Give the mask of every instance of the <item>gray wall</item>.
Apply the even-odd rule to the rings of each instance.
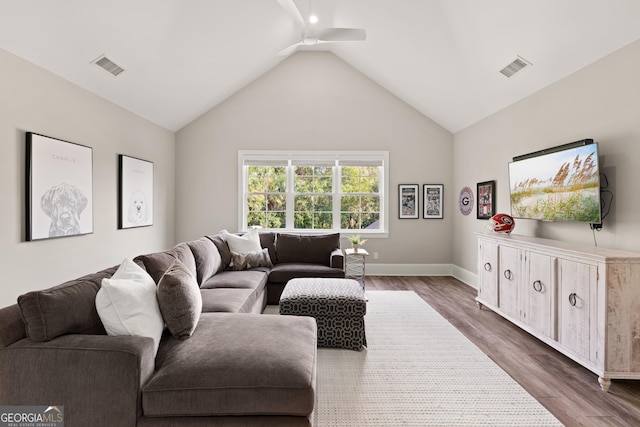
[[[640,80],[637,73],[640,68],[640,41],[637,41],[509,107],[454,135],[454,187],[457,192],[465,185],[475,189],[476,182],[494,179],[497,181],[497,212],[509,212],[508,163],[514,156],[586,138],[592,138],[598,142],[602,171],[608,178],[609,186],[615,197],[609,216],[605,218],[603,230],[594,234],[599,246],[640,252],[640,233],[638,185],[640,181]],[[486,221],[477,220],[475,211],[466,218],[458,212],[454,215],[453,249],[453,263],[461,268],[476,273],[476,240],[472,232],[485,231]],[[517,220],[514,233],[549,238],[590,245],[594,245],[594,235],[587,224],[567,223],[545,223],[532,220]]]
[[[391,94],[331,53],[325,52],[298,52],[176,134],[176,196],[177,240],[187,240],[223,229],[236,230],[238,222],[237,195],[237,151],[241,149],[308,150],[390,150],[390,238],[372,239],[365,245],[369,252],[379,252],[379,260],[368,259],[372,263],[407,264],[437,264],[450,262],[452,212],[446,212],[444,220],[407,219],[399,220],[397,210],[397,184],[444,184],[446,201],[452,200],[452,135],[447,131]]]
[[[460,215],[456,205],[459,189],[487,180],[497,180],[497,211],[509,212],[507,163],[513,156],[591,136],[599,142],[602,165],[616,198],[602,232],[595,234],[600,246],[640,252],[640,201],[635,195],[640,176],[640,81],[635,74],[640,67],[640,42],[636,42],[453,136],[333,55],[325,52],[297,53],[174,135],[0,49],[0,178],[0,190],[4,203],[1,211],[0,248],[4,278],[0,287],[0,307],[14,302],[17,296],[30,290],[46,287],[120,262],[125,257],[167,248],[176,242],[237,227],[237,149],[267,149],[390,150],[390,236],[369,241],[366,248],[380,253],[380,259],[369,263],[404,265],[403,272],[411,273],[414,265],[454,264],[473,283],[476,264],[476,243],[473,232],[484,231],[488,222]],[[32,242],[24,242],[24,213],[25,135],[27,130],[93,147],[94,165],[94,233],[90,235]],[[117,231],[117,154],[126,154],[155,162],[155,224],[151,227]],[[445,220],[398,220],[397,215],[397,185],[403,183],[441,183],[445,185]],[[593,236],[587,225],[542,223],[520,220],[515,232],[593,245]]]
[[[0,247],[2,274],[0,285],[0,307],[14,303],[19,295],[31,290],[52,286],[64,281],[117,264],[127,257],[172,246],[175,240],[174,187],[174,168],[175,138],[173,134],[3,50],[0,50],[0,192],[2,199],[0,214]],[[25,242],[25,132],[33,132],[92,147],[93,153],[94,233],[89,235]],[[126,154],[155,162],[155,226],[128,230],[117,230],[117,214],[118,154]]]

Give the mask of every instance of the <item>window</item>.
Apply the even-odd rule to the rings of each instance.
[[[388,187],[388,152],[375,151],[355,152],[292,152],[270,151],[239,151],[239,183],[241,190],[239,194],[240,229],[245,230],[251,227],[297,231],[330,230],[344,232],[356,232],[360,234],[387,234],[388,205],[385,191]]]

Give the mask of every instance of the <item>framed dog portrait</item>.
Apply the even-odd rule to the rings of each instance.
[[[423,184],[423,219],[443,219],[443,184]]]
[[[30,132],[26,132],[26,241],[88,234],[93,233],[92,148]]]
[[[153,163],[148,161],[139,159],[124,155],[119,155],[119,194],[118,227],[122,229],[149,226],[153,225],[153,214],[154,176]]]
[[[419,218],[419,211],[418,184],[399,184],[399,219],[415,219]]]

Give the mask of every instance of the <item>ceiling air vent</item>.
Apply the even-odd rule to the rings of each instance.
[[[101,56],[92,62],[97,65],[114,76],[118,76],[120,74],[125,70],[104,55]]]
[[[518,55],[513,61],[499,71],[508,78],[510,78],[517,73],[523,69],[533,64],[523,58]]]

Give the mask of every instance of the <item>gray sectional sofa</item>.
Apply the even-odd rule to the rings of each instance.
[[[190,338],[180,340],[164,330],[157,352],[152,338],[138,336],[108,336],[98,314],[95,301],[103,280],[110,278],[119,267],[113,267],[43,290],[20,295],[17,304],[0,309],[0,405],[63,405],[66,426],[312,426],[315,401],[317,338],[315,321],[308,317],[261,315],[267,301],[277,302],[285,283],[292,277],[344,277],[338,234],[307,236],[271,232],[259,234],[261,244],[268,252],[272,265],[234,271],[232,254],[222,233],[179,244],[170,250],[137,256],[134,260],[157,284],[176,259],[188,268],[199,288],[203,310]]]

